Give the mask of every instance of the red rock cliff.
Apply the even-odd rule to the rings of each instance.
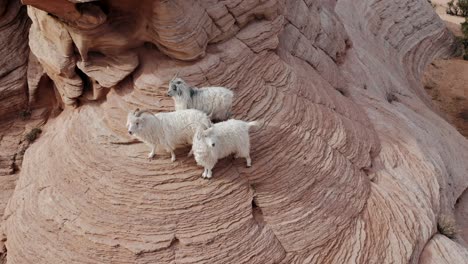
[[[420,81],[423,69],[435,58],[451,54],[453,38],[426,1],[279,0],[109,1],[23,0],[32,23],[29,34],[30,59],[29,90],[37,86],[44,73],[53,81],[46,87],[56,93],[63,112],[47,121],[42,136],[26,151],[16,187],[5,211],[3,227],[6,238],[7,264],[28,263],[463,263],[468,261],[468,250],[461,244],[436,233],[440,215],[450,215],[468,185],[468,141],[434,112]],[[202,169],[180,149],[175,163],[162,153],[152,162],[146,160],[147,147],[142,144],[116,144],[129,140],[125,126],[126,112],[138,107],[161,111],[173,111],[172,100],[165,95],[168,81],[177,72],[194,86],[215,85],[228,87],[235,92],[234,117],[246,120],[264,119],[263,127],[252,134],[252,168],[244,168],[242,161],[226,159],[216,165],[214,178],[208,181],[201,178]],[[18,65],[24,65],[26,51],[24,33],[16,44]],[[17,85],[24,88],[24,66],[23,71]],[[6,88],[0,75],[1,96]],[[24,93],[14,99],[25,103]],[[33,93],[38,101],[45,94]]]

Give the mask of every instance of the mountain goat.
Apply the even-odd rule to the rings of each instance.
[[[245,158],[247,167],[251,167],[249,130],[250,127],[258,126],[258,121],[248,122],[231,119],[226,121],[215,124],[211,127],[203,131],[199,128],[196,132],[193,141],[192,150],[197,164],[204,167],[203,178],[212,178],[212,170],[218,160],[234,153],[236,158],[240,157]]]
[[[217,120],[222,121],[228,119],[231,115],[231,111],[234,93],[230,90],[223,87],[201,87],[203,88],[190,87],[183,79],[175,77],[169,83],[168,96],[172,97],[174,101],[176,110],[189,109],[197,109],[202,111],[209,115],[212,120]]]
[[[151,151],[147,158],[152,159],[155,155],[156,146],[160,146],[167,151],[171,153],[171,161],[173,162],[177,159],[174,151],[178,146],[191,144],[195,133],[199,129],[205,129],[211,127],[211,122],[207,115],[199,110],[191,109],[183,110],[175,112],[162,113],[154,114],[145,110],[136,109],[135,111],[129,113],[127,119],[127,126],[129,134],[139,139],[151,147]],[[191,155],[192,151],[190,151],[189,156]]]

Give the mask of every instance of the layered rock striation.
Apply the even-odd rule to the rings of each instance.
[[[425,66],[435,58],[450,55],[453,50],[452,36],[425,0],[397,1],[299,0],[167,1],[46,1],[25,0],[32,23],[29,36],[29,45],[36,61],[29,82],[37,84],[45,72],[52,82],[49,88],[57,91],[58,103],[65,111],[49,119],[40,138],[25,151],[20,177],[4,215],[8,264],[25,263],[431,263],[468,261],[467,249],[457,242],[436,234],[439,216],[453,213],[456,202],[468,186],[468,141],[433,111],[431,102],[421,85],[421,76]],[[167,154],[161,153],[151,162],[146,159],[147,147],[143,144],[132,144],[125,128],[126,113],[137,107],[160,111],[173,111],[173,102],[166,95],[168,82],[176,72],[191,84],[198,86],[216,85],[228,87],[235,92],[234,117],[245,120],[262,120],[263,126],[252,134],[252,168],[245,168],[242,160],[224,159],[214,169],[214,178],[208,181],[201,178],[202,169],[186,156],[188,149],[177,150],[178,160],[172,164]]]

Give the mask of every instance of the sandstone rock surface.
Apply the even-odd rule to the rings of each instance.
[[[425,72],[423,81],[424,87],[428,92],[439,109],[444,113],[447,113],[444,116],[448,121],[458,128],[461,134],[468,138],[468,62],[458,58],[459,59],[443,60],[437,60],[428,65]]]
[[[26,13],[25,8],[21,8],[21,3],[18,1],[9,0],[0,2],[0,56],[1,60],[0,75],[0,118],[12,114],[16,114],[27,105],[27,82],[26,75],[29,50],[27,43],[28,36],[27,32],[30,23]]]
[[[24,0],[32,21],[29,43],[32,53],[39,63],[28,77],[40,94],[53,91],[53,84],[38,86],[45,72],[58,91],[58,101],[66,110],[47,121],[40,138],[26,150],[19,178],[4,215],[8,264],[27,263],[433,263],[468,261],[466,247],[436,233],[440,214],[452,214],[458,199],[468,187],[468,141],[436,113],[420,82],[426,65],[438,57],[453,53],[453,37],[425,0],[395,1],[311,0],[153,1],[46,1]],[[235,91],[234,116],[239,119],[264,121],[262,128],[252,134],[252,168],[245,168],[241,160],[224,159],[214,168],[214,179],[207,181],[200,177],[202,171],[191,158],[184,157],[188,149],[177,150],[179,158],[174,164],[162,152],[154,162],[146,159],[147,147],[142,144],[130,144],[125,125],[126,113],[137,107],[170,112],[174,106],[166,94],[168,81],[177,72],[192,85],[221,85]]]
[[[27,107],[28,103],[27,81],[26,76],[29,51],[27,43],[28,36],[27,33],[30,23],[27,17],[25,7],[21,8],[19,1],[0,1],[0,118],[1,122],[0,129],[0,216],[1,218],[8,201],[12,194],[15,187],[15,183],[18,177],[17,171],[17,167],[21,157],[17,153],[20,149],[20,136],[24,129],[24,124],[19,124],[13,120]],[[2,221],[0,221],[0,264],[5,260],[4,249],[4,236],[2,230]]]

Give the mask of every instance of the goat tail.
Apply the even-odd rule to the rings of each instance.
[[[207,115],[210,120],[214,119],[213,118],[214,111],[212,110],[209,115]]]
[[[211,128],[213,125],[213,121],[212,123],[211,118],[209,118],[208,123],[208,125],[205,129]]]
[[[258,121],[250,121],[252,122],[248,122],[248,127],[250,128],[254,127],[252,128],[258,128],[263,125],[261,124],[264,122]]]

